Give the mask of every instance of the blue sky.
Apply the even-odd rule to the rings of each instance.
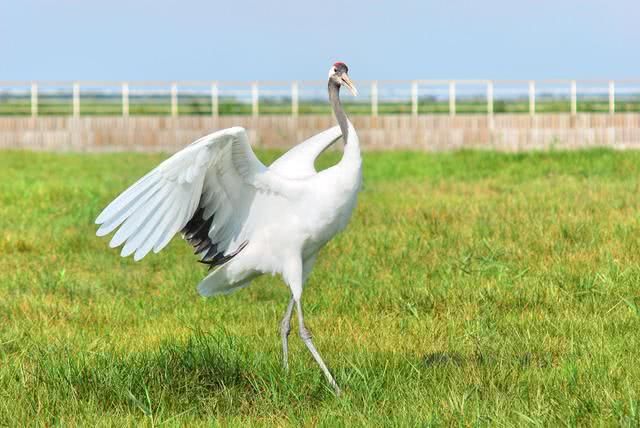
[[[341,60],[350,65],[350,74],[356,79],[477,78],[506,79],[579,78],[640,78],[640,0],[558,0],[422,1],[328,0],[315,2],[240,0],[213,1],[195,0],[0,0],[0,80],[186,80],[257,80],[324,79],[331,62]]]

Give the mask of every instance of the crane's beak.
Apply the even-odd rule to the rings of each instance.
[[[342,73],[344,74],[340,75],[344,85],[349,89],[353,96],[357,96],[358,93],[356,88],[346,73]]]

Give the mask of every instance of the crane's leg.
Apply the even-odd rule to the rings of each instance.
[[[311,334],[304,324],[304,317],[301,303],[302,289],[304,284],[310,273],[316,258],[315,254],[303,261],[293,255],[286,260],[282,274],[292,293],[292,299],[285,315],[285,319],[281,325],[281,333],[287,332],[290,327],[289,322],[285,325],[284,321],[290,317],[290,311],[293,302],[295,304],[298,316],[299,332],[301,338],[317,363],[320,367],[327,380],[338,396],[341,391],[336,382],[313,343]],[[285,349],[285,338],[286,334],[283,334],[283,352]],[[285,352],[285,361],[287,355]]]
[[[282,340],[283,360],[283,366],[285,370],[288,370],[288,337],[291,329],[290,324],[295,302],[295,298],[292,295],[280,326],[280,332]],[[301,287],[305,284],[310,274],[316,259],[316,253],[306,258],[302,264],[302,278]],[[298,275],[298,265],[296,262],[293,274],[294,277]],[[296,279],[292,279],[291,282],[295,284]]]
[[[291,328],[290,323],[293,312],[295,301],[293,297],[291,297],[285,313],[280,326],[280,332],[282,340],[283,362],[283,366],[285,370],[288,370],[288,338]]]
[[[296,306],[299,324],[299,333],[301,338],[317,363],[320,367],[327,380],[334,390],[336,395],[340,395],[341,391],[335,380],[323,360],[320,354],[315,347],[312,340],[312,336],[310,332],[306,327],[304,323],[304,318],[302,309],[301,300],[297,299],[295,302]]]

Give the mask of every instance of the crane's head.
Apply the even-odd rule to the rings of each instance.
[[[332,81],[339,86],[345,85],[349,89],[351,93],[355,96],[357,95],[357,90],[351,81],[348,75],[348,69],[347,65],[342,62],[336,62],[329,71],[329,75],[328,77],[330,82]]]

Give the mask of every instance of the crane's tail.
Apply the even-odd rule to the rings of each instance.
[[[232,278],[229,269],[232,263],[227,263],[209,274],[198,284],[197,289],[200,295],[207,297],[222,294],[227,294],[248,286],[253,279],[260,275],[257,273],[249,273],[241,278],[235,277]]]

